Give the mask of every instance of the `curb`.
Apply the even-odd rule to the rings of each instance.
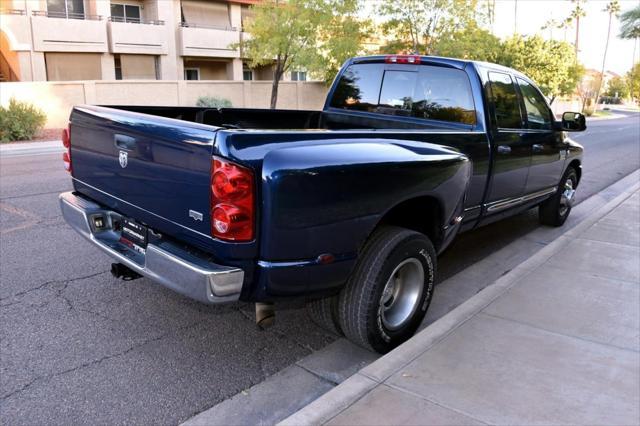
[[[33,155],[39,155],[61,153],[65,150],[60,140],[53,140],[51,141],[44,141],[20,143],[13,143],[4,145],[0,145],[0,156],[5,157]]]
[[[627,117],[626,115],[622,114],[609,114],[611,115],[597,116],[591,116],[587,117],[587,123],[591,121],[602,121],[607,120],[618,119]]]
[[[640,182],[636,182],[613,199],[593,212],[575,227],[569,230],[512,270],[413,337],[393,351],[364,368],[341,384],[302,409],[282,421],[278,425],[313,425],[326,423],[365,395],[372,389],[377,386],[445,338],[516,284],[520,279],[529,274],[566,246],[571,241],[627,199],[640,188]]]

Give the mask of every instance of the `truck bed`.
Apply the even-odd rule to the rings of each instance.
[[[378,115],[367,117],[360,114],[356,115],[348,113],[306,110],[227,108],[222,109],[197,107],[149,106],[108,106],[108,108],[186,121],[230,129],[275,130],[333,130],[366,129],[437,129],[445,128],[460,129],[460,125],[442,123],[437,126],[422,120],[417,120],[408,122],[405,117],[382,117]]]

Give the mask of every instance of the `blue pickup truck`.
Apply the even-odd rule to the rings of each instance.
[[[306,111],[184,107],[116,107],[76,106],[71,113],[69,128],[63,132],[64,163],[72,178],[74,190],[59,195],[63,216],[72,228],[115,259],[113,274],[129,280],[143,275],[188,297],[211,304],[241,300],[256,303],[257,321],[270,321],[274,301],[305,298],[313,320],[362,346],[385,353],[412,336],[425,314],[433,293],[437,257],[457,234],[537,206],[541,223],[559,227],[567,219],[581,174],[582,147],[568,138],[565,132],[585,130],[585,116],[569,111],[556,121],[546,100],[530,79],[517,71],[493,64],[437,57],[392,55],[360,57],[347,61],[336,78],[322,111]]]

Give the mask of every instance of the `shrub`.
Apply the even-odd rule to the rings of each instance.
[[[29,103],[18,101],[12,98],[9,102],[9,106],[7,108],[0,106],[0,141],[4,142],[18,140],[31,140],[44,125],[46,121],[46,116],[43,111]]]
[[[586,107],[583,112],[585,116],[590,117],[594,114],[594,108],[592,107]]]
[[[209,96],[200,96],[197,101],[196,106],[200,107],[219,108],[228,108],[232,107],[231,101],[225,98],[221,98]]]

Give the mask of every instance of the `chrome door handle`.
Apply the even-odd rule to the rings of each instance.
[[[544,150],[544,146],[540,144],[533,144],[532,146],[533,152],[542,152]]]
[[[511,153],[511,147],[506,145],[501,145],[497,147],[497,152],[500,154],[507,154]]]

